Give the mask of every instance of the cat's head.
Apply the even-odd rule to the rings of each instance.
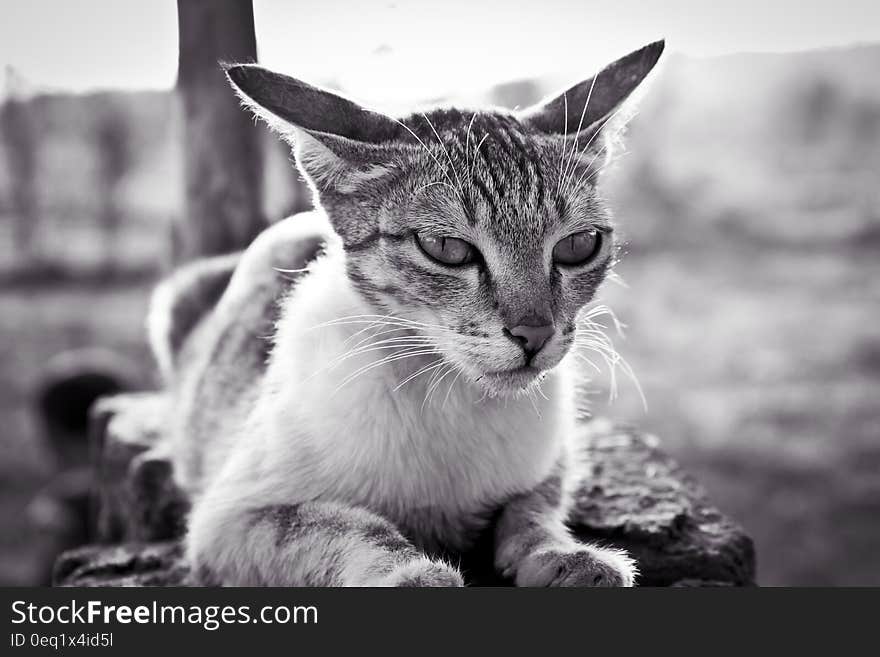
[[[443,358],[491,393],[510,393],[527,389],[544,372],[558,364],[574,343],[580,310],[593,298],[614,259],[614,235],[610,215],[595,187],[609,156],[612,120],[624,101],[656,64],[664,45],[661,40],[619,59],[595,75],[551,99],[521,111],[437,109],[396,119],[364,108],[348,99],[254,65],[229,65],[226,73],[243,102],[293,145],[296,160],[344,245],[349,280],[380,314],[406,318],[415,330],[428,336]]]

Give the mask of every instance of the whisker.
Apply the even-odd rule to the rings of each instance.
[[[321,328],[354,324],[365,324],[402,326],[453,333],[453,330],[443,326],[421,322],[398,316],[388,315],[353,315],[351,316],[336,318],[310,327],[304,330],[309,331]]]
[[[606,124],[613,120],[626,106],[622,105],[604,120],[595,133],[591,137],[582,151],[581,155],[586,152],[589,147],[598,135],[601,134]],[[592,164],[600,154],[606,150],[609,142],[606,141],[602,148],[596,153],[575,185],[575,190],[578,189],[584,176],[589,171]],[[630,117],[628,121],[623,125],[619,127],[616,134],[620,134],[634,117]]]
[[[274,270],[280,273],[303,273],[308,271],[308,267],[306,267],[295,269],[288,269],[276,267],[273,267]]]
[[[443,361],[440,358],[435,361],[433,361],[427,365],[421,368],[409,376],[395,387],[394,391],[398,390],[414,379],[428,371],[435,370],[443,365]]]
[[[598,354],[603,360],[608,369],[609,377],[609,402],[617,399],[618,389],[617,372],[618,368],[628,378],[632,381],[641,399],[643,407],[647,412],[647,402],[642,388],[632,368],[616,349],[614,343],[603,330],[604,326],[594,321],[596,317],[605,316],[609,317],[618,334],[623,337],[624,324],[620,322],[611,308],[604,304],[588,309],[578,319],[578,333],[574,341],[574,355],[583,362],[600,371],[596,364],[578,350],[586,349]]]
[[[443,402],[442,408],[445,408],[446,404],[447,403],[453,388],[461,376],[463,372],[460,368],[456,376],[452,380],[450,384]]]
[[[363,344],[367,341],[378,336],[394,332],[412,330],[408,327],[396,326],[390,329],[386,328],[381,331],[376,331],[376,329],[383,328],[390,325],[382,323],[383,324],[372,324],[356,331],[343,341],[342,345],[346,345],[362,334],[374,330],[375,332],[369,334],[355,345],[355,348]]]
[[[461,181],[452,159],[436,128],[424,112],[422,116],[428,124],[445,154],[458,183],[459,189],[462,194],[464,193]]]
[[[623,279],[621,275],[614,271],[610,271],[607,275],[606,279],[626,289],[629,289],[629,284]]]
[[[564,108],[564,123],[562,133],[563,137],[562,142],[562,148],[560,156],[559,166],[560,172],[563,168],[563,164],[565,157],[566,149],[568,118],[568,112],[567,91],[563,92]],[[557,183],[557,195],[559,194],[562,181],[561,175]]]
[[[407,334],[385,338],[375,342],[370,342],[371,340],[380,336],[403,331],[410,331],[411,329],[407,327],[399,327],[385,330],[372,333],[358,341],[351,349],[357,349],[365,346],[383,344],[392,342],[409,341],[431,341],[431,336],[412,334]],[[350,342],[351,338],[345,341]]]
[[[591,366],[593,368],[599,373],[601,374],[601,369],[587,357],[584,355],[579,353],[575,353],[575,356],[580,360]]]
[[[415,349],[409,348],[412,350],[399,353],[392,354],[360,368],[345,378],[336,388],[333,392],[333,395],[343,387],[373,369],[393,362],[423,355],[429,355],[441,353],[434,349]]]
[[[476,161],[476,157],[479,155],[480,149],[484,142],[489,137],[489,133],[485,133],[483,137],[478,144],[475,150],[474,154],[474,158],[471,164],[469,174],[469,178],[473,178],[473,172],[475,165]]]
[[[393,317],[374,320],[360,320],[345,318],[339,318],[309,327],[303,331],[308,332],[321,328],[326,328],[336,326],[356,326],[360,324],[367,324],[363,328],[355,332],[343,341],[343,345],[347,344],[363,333],[367,332],[371,330],[389,326],[396,327],[387,331],[383,331],[376,333],[368,337],[374,337],[383,333],[398,330],[410,330],[423,329],[419,327],[398,321]],[[392,319],[396,321],[388,321]]]
[[[332,326],[357,326],[364,323],[365,327],[356,331],[344,341],[344,346],[364,333],[369,333],[346,351],[336,356],[306,378],[307,381],[328,370],[336,367],[349,358],[380,350],[410,348],[427,348],[436,349],[435,342],[436,336],[429,334],[435,331],[441,334],[454,332],[444,327],[393,316],[373,315],[354,315],[330,320],[309,329]],[[416,333],[375,340],[379,336],[400,331],[427,331],[428,335]]]
[[[447,182],[440,181],[436,181],[421,186],[415,190],[414,189],[413,196],[419,193],[425,189],[436,185],[440,185],[448,187],[454,191],[456,191],[455,187]]]
[[[539,420],[543,418],[542,417],[536,401],[533,396],[533,392],[531,388],[526,390],[526,396],[529,400]]]
[[[595,170],[583,180],[583,183],[578,183],[578,187],[588,183],[609,168],[619,163],[620,160],[629,155],[629,152],[621,152],[608,161],[608,162],[601,167]]]
[[[421,411],[423,412],[426,404],[435,391],[439,386],[443,379],[455,369],[454,365],[450,365],[446,369],[442,375],[437,378],[437,379],[430,387],[427,391],[421,407]]]
[[[420,412],[424,410],[425,404],[430,393],[430,391],[434,383],[440,375],[442,375],[448,363],[442,361],[441,367],[433,370],[431,376],[430,376],[425,388],[425,397],[421,406]]]
[[[434,347],[433,343],[427,340],[421,341],[397,341],[376,345],[366,345],[357,349],[351,350],[333,360],[330,366],[335,367],[342,362],[352,357],[367,353],[395,348],[414,347],[425,347],[429,346]]]
[[[574,189],[576,190],[581,188],[610,167],[616,164],[629,153],[623,151],[610,159],[600,167],[596,169],[591,168],[596,159],[602,155],[607,149],[608,143],[606,143],[593,157],[587,165],[579,178],[575,184]]]
[[[470,137],[473,124],[477,115],[475,111],[469,123],[466,135],[465,154],[465,165],[469,172],[472,167],[470,166],[469,159],[469,151]]]
[[[542,386],[542,382],[538,381],[536,385],[536,389],[538,394],[546,401],[550,401],[549,399],[544,392]]]
[[[419,143],[432,159],[447,179],[450,184],[454,188],[453,182],[445,168],[440,162],[438,158],[431,151],[418,135],[399,119],[392,119],[397,123],[407,130]]]
[[[424,342],[413,342],[388,344],[380,346],[368,345],[356,350],[352,349],[334,358],[304,379],[306,383],[320,374],[338,367],[344,361],[352,357],[371,352],[391,349],[420,348],[433,347],[432,343],[426,341]]]
[[[573,156],[577,149],[580,133],[585,115],[590,102],[594,87],[599,75],[598,72],[593,78],[591,84],[579,121],[573,144],[572,150],[567,161],[561,177],[564,181],[568,179],[573,172],[572,166]]]

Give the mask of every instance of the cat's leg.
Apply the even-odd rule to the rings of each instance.
[[[560,462],[552,474],[533,490],[511,500],[504,508],[497,524],[495,553],[496,567],[503,574],[514,579],[518,586],[598,586],[602,587],[633,586],[636,574],[635,563],[622,551],[582,543],[573,538],[565,524],[567,497],[564,481],[565,463]]]
[[[419,551],[387,520],[365,509],[327,502],[309,502],[298,504],[248,507],[242,506],[234,510],[219,511],[208,503],[197,506],[191,519],[187,543],[188,554],[195,582],[202,585],[259,586],[362,586],[429,587],[463,586],[463,580],[458,571],[443,562],[430,559]]]

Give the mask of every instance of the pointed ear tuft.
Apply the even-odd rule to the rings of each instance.
[[[520,115],[522,122],[547,134],[570,135],[589,128],[594,132],[600,127],[597,123],[610,117],[643,80],[654,67],[664,50],[665,41],[659,40],[627,55],[608,65],[593,77],[575,85],[563,93],[523,111]]]

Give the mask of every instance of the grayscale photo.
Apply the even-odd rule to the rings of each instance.
[[[29,587],[863,587],[880,585],[880,7],[870,1],[606,2],[562,0],[413,1],[397,0],[1,0],[0,22],[0,586]],[[290,599],[266,624],[312,618]]]

